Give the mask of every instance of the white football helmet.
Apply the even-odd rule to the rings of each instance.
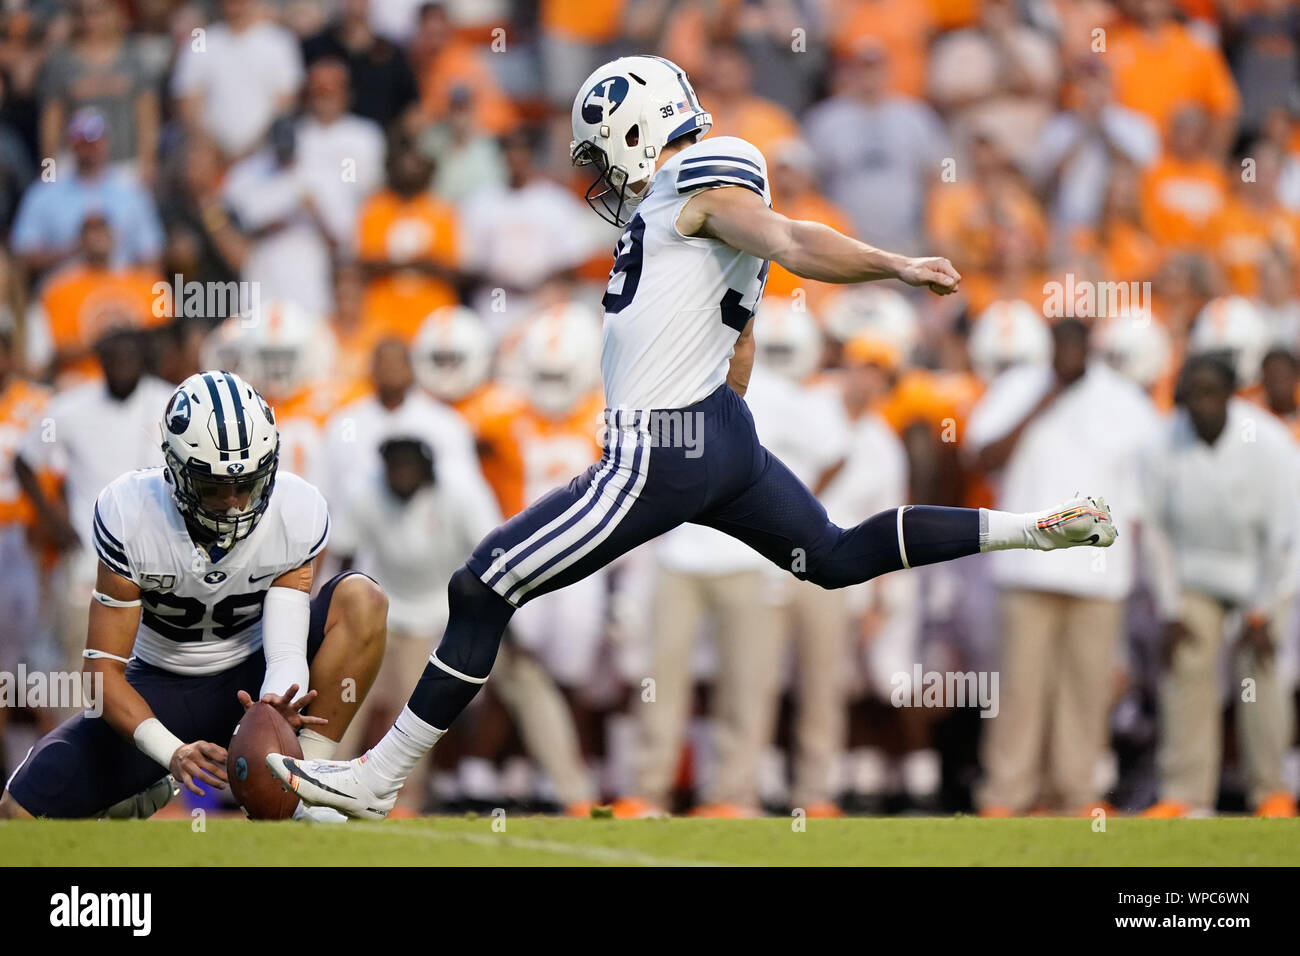
[[[238,371],[274,402],[293,396],[308,384],[326,377],[332,367],[335,355],[335,340],[326,323],[292,301],[273,300],[254,310],[249,318],[234,317],[226,321],[239,323],[236,334],[239,345]]]
[[[756,312],[754,330],[756,346],[756,360],[760,366],[792,381],[799,382],[813,374],[819,366],[822,353],[822,339],[819,327],[802,303],[793,299],[776,297],[762,300]]]
[[[1099,350],[1107,363],[1143,388],[1148,389],[1155,385],[1168,369],[1172,358],[1172,342],[1168,331],[1147,312],[1122,311],[1108,318],[1100,327],[1097,340]]]
[[[625,225],[645,193],[665,145],[694,131],[705,135],[712,126],[712,117],[701,108],[694,90],[683,69],[662,57],[638,55],[615,59],[594,70],[573,100],[571,158],[574,166],[595,165],[598,175],[586,192],[586,200],[600,216],[615,225]]]
[[[191,528],[226,549],[252,532],[269,504],[278,464],[279,437],[272,410],[259,393],[238,375],[223,371],[207,371],[190,376],[174,391],[161,421],[162,449],[175,503]]]
[[[598,314],[586,307],[571,302],[546,309],[530,320],[516,350],[517,371],[530,401],[538,410],[551,417],[561,417],[572,411],[583,397],[598,385],[600,378],[601,329]]]
[[[1037,311],[1024,300],[1004,300],[993,303],[975,321],[968,338],[968,351],[972,367],[980,378],[987,383],[1011,366],[1022,364],[1046,364],[1050,362],[1053,348],[1050,330]]]
[[[1232,295],[1213,299],[1202,309],[1194,323],[1188,339],[1189,354],[1219,351],[1228,353],[1236,371],[1239,386],[1251,385],[1259,380],[1261,362],[1270,345],[1270,329],[1254,304],[1242,296]]]
[[[476,313],[459,305],[438,308],[424,320],[413,341],[412,352],[415,373],[420,384],[433,395],[446,402],[455,402],[467,395],[487,378],[492,356],[492,338],[486,326]]]
[[[903,295],[880,284],[865,284],[860,286],[850,287],[835,295],[823,310],[827,332],[840,342],[846,342],[863,334],[888,343],[906,360],[920,341],[920,323],[915,309]]]

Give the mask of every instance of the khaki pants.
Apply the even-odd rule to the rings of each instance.
[[[596,796],[580,748],[567,700],[539,663],[529,655],[512,648],[506,640],[501,646],[490,677],[494,687],[518,727],[526,750],[551,779],[560,800],[565,805],[594,800]],[[405,704],[423,671],[436,644],[432,637],[419,637],[390,629],[384,658],[376,680],[341,742],[338,754],[349,758],[361,752],[369,743],[363,738],[372,712],[382,706],[396,715]],[[427,776],[430,757],[424,756],[410,776],[421,785],[404,789],[412,795],[404,805],[416,810],[423,797],[423,782]]]
[[[595,801],[598,795],[584,759],[569,703],[551,676],[534,656],[510,646],[508,642],[500,648],[491,676],[497,694],[515,722],[526,750],[550,778],[560,802],[566,806]]]
[[[374,682],[340,742],[339,756],[349,758],[357,755],[374,742],[365,740],[366,726],[374,712],[381,708],[392,711],[394,718],[405,704],[424,669],[434,645],[432,638],[415,636],[410,633],[390,628],[387,633],[384,657]]]
[[[999,714],[987,721],[982,747],[986,779],[976,800],[981,808],[999,807],[1018,812],[1040,805],[1074,812],[1097,799],[1093,781],[1096,765],[1106,746],[1109,714],[1115,695],[1114,672],[1123,621],[1123,602],[1006,588],[1000,596],[1003,632],[999,681]]]
[[[1224,642],[1225,609],[1217,600],[1197,592],[1184,596],[1184,622],[1190,637],[1176,649],[1160,689],[1161,741],[1159,755],[1162,798],[1184,802],[1198,810],[1212,810],[1217,796],[1222,750],[1219,658]],[[1282,765],[1291,734],[1291,716],[1275,662],[1259,662],[1252,650],[1241,650],[1233,654],[1238,741],[1252,806],[1271,793],[1283,790]],[[1243,700],[1242,680],[1254,680],[1254,701]],[[1274,640],[1286,632],[1285,615],[1271,624]]]
[[[803,807],[834,800],[834,771],[845,745],[846,729],[846,698],[851,671],[849,655],[849,614],[845,591],[824,589],[812,583],[793,579],[788,582],[789,599],[780,610],[781,633],[794,641],[797,663],[797,715],[795,724],[796,768],[792,798],[794,806]]]
[[[655,682],[655,701],[641,701],[639,717],[643,742],[637,774],[638,795],[660,806],[666,806],[674,778],[691,702],[691,649],[706,618],[715,623],[718,672],[714,687],[717,763],[717,780],[705,801],[757,806],[758,757],[772,737],[776,697],[779,643],[777,617],[765,602],[765,574],[756,570],[724,575],[690,575],[659,568],[653,598],[653,643],[651,675]]]

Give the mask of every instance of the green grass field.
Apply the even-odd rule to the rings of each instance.
[[[519,816],[505,819],[505,832],[494,832],[492,818],[437,818],[328,826],[209,818],[204,832],[195,832],[188,821],[0,822],[0,865],[22,866],[178,865],[182,866],[551,865],[1063,865],[1086,866],[1167,865],[1200,866],[1300,865],[1300,821],[1239,818],[1169,821],[1111,818],[1104,833],[1094,832],[1089,819],[865,818],[806,821],[806,831],[796,833],[787,819],[737,821],[678,819],[642,821],[582,820]]]

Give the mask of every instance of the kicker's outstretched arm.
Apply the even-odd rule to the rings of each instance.
[[[713,238],[756,257],[773,260],[800,277],[831,283],[856,283],[895,278],[914,286],[926,286],[938,295],[956,292],[961,276],[947,259],[939,257],[913,258],[882,250],[846,236],[825,225],[810,221],[792,220],[769,208],[760,196],[748,189],[736,187],[710,189],[693,196],[684,206],[677,219],[677,228],[683,235]]]

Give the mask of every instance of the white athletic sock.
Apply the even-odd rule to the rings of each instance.
[[[436,744],[445,731],[434,727],[418,717],[408,707],[404,707],[393,727],[388,731],[378,744],[364,755],[357,770],[357,776],[377,797],[385,797],[400,789],[418,761]]]
[[[332,740],[315,731],[309,727],[305,727],[298,733],[298,739],[305,760],[332,760],[337,752],[338,742]]]
[[[458,764],[457,773],[461,791],[465,798],[486,803],[498,801],[502,796],[502,781],[496,767],[490,760],[480,757],[463,757]]]
[[[1032,516],[1025,513],[1016,513],[980,508],[980,551],[985,552],[998,550],[1019,549],[1031,549],[1039,547],[1029,529]]]
[[[905,792],[912,797],[929,797],[938,793],[941,783],[941,760],[938,750],[924,749],[909,752],[903,756],[901,763],[901,774]]]

